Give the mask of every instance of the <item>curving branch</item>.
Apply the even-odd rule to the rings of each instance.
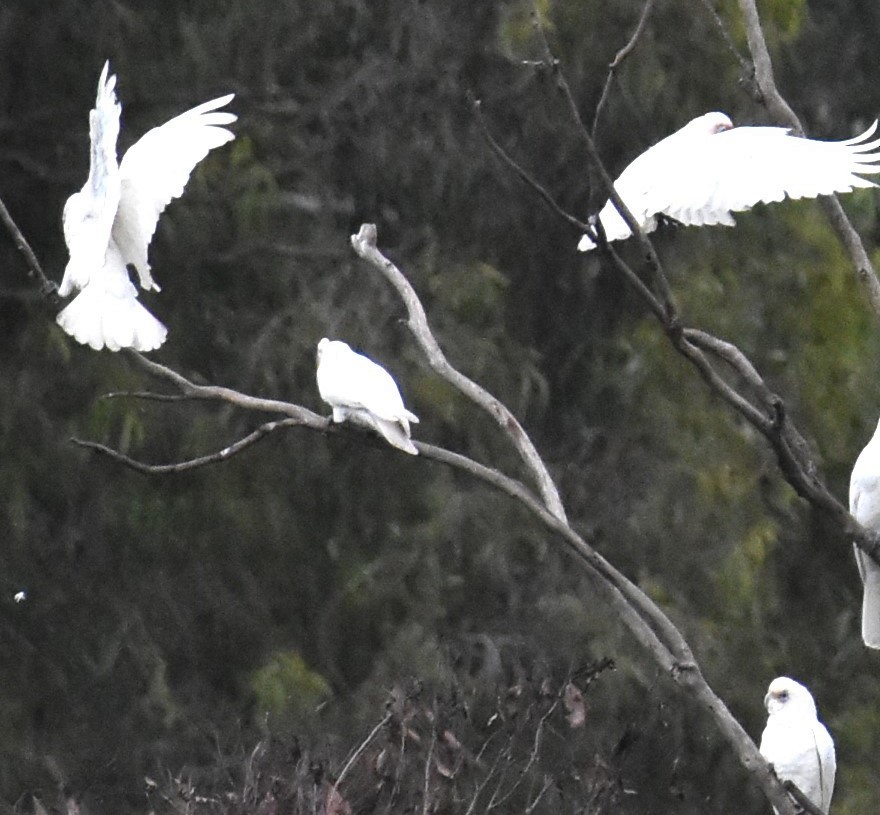
[[[243,438],[216,452],[184,461],[167,464],[149,464],[139,461],[103,444],[71,437],[71,442],[78,446],[100,453],[138,472],[153,475],[161,475],[179,473],[216,463],[224,462],[267,436],[276,430],[289,427],[312,426],[299,419],[290,418],[265,423]],[[148,394],[146,398],[154,398],[155,394]],[[328,423],[325,418],[325,430]]]
[[[420,346],[433,370],[492,417],[513,443],[537,484],[540,493],[546,505],[555,516],[565,521],[565,511],[557,489],[544,463],[524,429],[508,408],[481,386],[461,373],[449,363],[430,329],[425,311],[413,288],[397,267],[378,250],[376,245],[377,235],[375,224],[363,224],[357,234],[351,237],[352,246],[357,254],[381,272],[397,291],[403,301],[408,313],[408,326]]]
[[[746,31],[748,45],[754,64],[755,76],[761,99],[774,119],[780,124],[789,127],[797,134],[803,136],[805,131],[797,116],[777,89],[771,59],[756,6],[755,0],[738,0]],[[820,201],[830,223],[848,254],[875,314],[880,318],[880,281],[860,237],[845,212],[836,195],[822,197]]]

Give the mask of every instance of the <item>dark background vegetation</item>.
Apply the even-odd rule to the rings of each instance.
[[[774,675],[789,674],[809,685],[839,749],[836,814],[880,809],[880,655],[864,650],[858,632],[860,586],[848,545],[786,487],[761,439],[708,394],[611,266],[575,251],[577,236],[490,154],[466,100],[474,92],[498,140],[572,212],[582,217],[599,202],[574,125],[542,69],[528,3],[418,0],[9,2],[0,9],[0,194],[52,277],[59,281],[66,258],[60,224],[62,203],[87,177],[87,116],[104,59],[119,76],[123,149],[149,128],[212,96],[235,90],[236,141],[209,156],[161,222],[150,256],[163,292],[143,299],[170,329],[156,359],[193,378],[321,409],[314,381],[314,349],[321,336],[343,338],[394,370],[424,438],[517,474],[519,463],[490,421],[430,373],[401,322],[402,307],[383,280],[354,257],[347,240],[364,220],[378,224],[380,245],[408,274],[451,361],[506,402],[523,422],[556,475],[572,523],[595,534],[599,549],[666,609],[690,640],[708,680],[756,740],[764,725],[763,693]],[[438,465],[338,436],[291,431],[218,466],[166,478],[141,476],[72,446],[71,435],[102,441],[146,461],[171,462],[221,448],[263,420],[213,405],[100,399],[104,393],[150,386],[124,356],[79,347],[56,326],[10,240],[0,242],[0,812],[80,807],[83,812],[486,812],[756,813],[770,811],[714,730],[656,670],[552,540],[510,501]],[[877,324],[815,201],[755,209],[736,229],[662,231],[656,241],[688,321],[740,344],[780,394],[817,451],[830,486],[843,498],[854,458],[872,433],[880,405]],[[722,109],[742,124],[767,120],[744,86],[740,64],[700,0],[657,3],[638,47],[621,69],[598,129],[598,143],[613,174],[643,148],[704,111]],[[880,113],[880,10],[862,0],[774,0],[760,4],[782,91],[815,137],[848,138]],[[612,58],[634,29],[643,4],[634,0],[541,0],[540,15],[587,121],[591,121]],[[877,196],[865,190],[844,203],[876,256]],[[718,5],[735,45],[745,51],[735,3]],[[334,793],[329,785],[378,724],[382,724]]]

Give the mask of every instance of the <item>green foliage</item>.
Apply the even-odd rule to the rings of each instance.
[[[299,653],[295,651],[286,651],[273,654],[267,662],[253,672],[249,684],[255,698],[255,707],[259,720],[273,729],[283,730],[297,725],[301,726],[313,715],[318,705],[326,701],[331,695],[330,686],[322,676],[309,668]]]

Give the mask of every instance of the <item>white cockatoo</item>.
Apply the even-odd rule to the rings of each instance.
[[[91,151],[89,178],[81,191],[69,196],[63,211],[63,230],[70,257],[58,292],[63,298],[77,292],[76,298],[57,315],[56,321],[70,336],[96,350],[130,348],[142,351],[156,350],[164,341],[168,330],[138,301],[138,291],[129,278],[128,265],[135,267],[142,288],[160,291],[151,274],[147,251],[161,214],[172,199],[181,195],[194,167],[211,150],[235,138],[224,126],[237,120],[235,114],[217,110],[234,98],[232,94],[204,103],[151,130],[128,149],[118,165],[116,148],[121,108],[115,96],[116,76],[109,75],[109,63],[105,63],[99,81],[95,107],[89,114]]]
[[[844,141],[821,141],[792,136],[786,127],[734,127],[726,114],[712,111],[694,119],[632,160],[613,185],[645,233],[656,229],[659,214],[687,225],[735,225],[731,212],[747,210],[759,202],[778,202],[786,198],[811,198],[875,185],[859,175],[880,173],[880,152],[870,152],[880,146],[880,139],[869,141],[877,129],[877,121],[861,135]],[[626,239],[632,233],[610,199],[598,214],[608,241]],[[585,252],[596,247],[592,239],[584,234],[577,247]]]
[[[332,407],[332,421],[339,423],[347,420],[375,430],[393,446],[405,452],[415,455],[419,452],[410,440],[410,423],[418,423],[419,419],[405,407],[397,385],[391,375],[383,368],[365,356],[355,352],[345,342],[323,338],[317,345],[317,383],[321,398]]]
[[[851,475],[849,494],[849,509],[854,518],[863,526],[870,530],[880,532],[880,422],[874,435],[858,456]],[[863,585],[862,624],[862,637],[865,645],[871,648],[880,649],[880,566],[859,548],[854,546],[856,560]]]
[[[824,814],[829,811],[836,773],[836,758],[833,740],[824,725],[818,721],[816,705],[808,689],[791,678],[780,676],[771,682],[763,702],[768,712],[768,720],[761,739],[760,752],[773,767],[778,778],[783,781],[792,781]]]

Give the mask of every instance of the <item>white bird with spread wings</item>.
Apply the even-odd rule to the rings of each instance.
[[[877,128],[877,121],[860,136],[843,141],[822,141],[792,136],[786,127],[735,127],[724,113],[712,112],[702,115],[642,153],[626,167],[613,186],[644,232],[655,230],[660,215],[687,225],[735,225],[731,212],[746,211],[759,202],[778,202],[786,198],[809,198],[876,185],[860,175],[880,173],[880,151],[880,139],[870,140]],[[609,199],[598,215],[608,241],[624,240],[633,233]],[[577,245],[580,251],[590,251],[597,244],[586,234]]]
[[[849,495],[849,509],[854,518],[864,527],[875,532],[880,532],[880,421],[874,435],[857,458],[851,476]],[[862,550],[854,545],[856,561],[863,584],[862,625],[861,624],[863,643],[870,648],[880,649],[880,566]]]
[[[234,134],[224,127],[238,118],[228,111],[217,111],[234,97],[230,94],[204,103],[151,130],[129,148],[117,165],[117,145],[121,107],[115,95],[116,76],[109,74],[109,62],[105,64],[99,80],[95,107],[89,114],[91,151],[89,178],[81,191],[70,196],[63,210],[63,230],[70,257],[58,293],[63,297],[77,295],[56,317],[58,324],[79,342],[98,350],[105,347],[114,352],[124,347],[144,351],[157,349],[164,341],[168,330],[138,300],[138,291],[129,278],[128,265],[135,267],[142,289],[159,291],[148,262],[148,248],[159,218],[168,204],[182,194],[195,165],[213,149],[233,140]]]
[[[419,423],[418,417],[406,409],[396,383],[386,370],[365,356],[355,352],[344,342],[324,338],[317,344],[317,384],[322,399],[333,408],[333,422],[340,423],[347,420],[372,429],[384,437],[392,446],[415,456],[418,452],[410,439],[410,423]]]
[[[789,677],[778,677],[771,682],[764,700],[769,717],[761,738],[760,752],[773,767],[779,780],[792,782],[824,813],[828,813],[834,787],[836,771],[836,758],[833,740],[824,725],[818,721],[815,702],[808,689]]]

